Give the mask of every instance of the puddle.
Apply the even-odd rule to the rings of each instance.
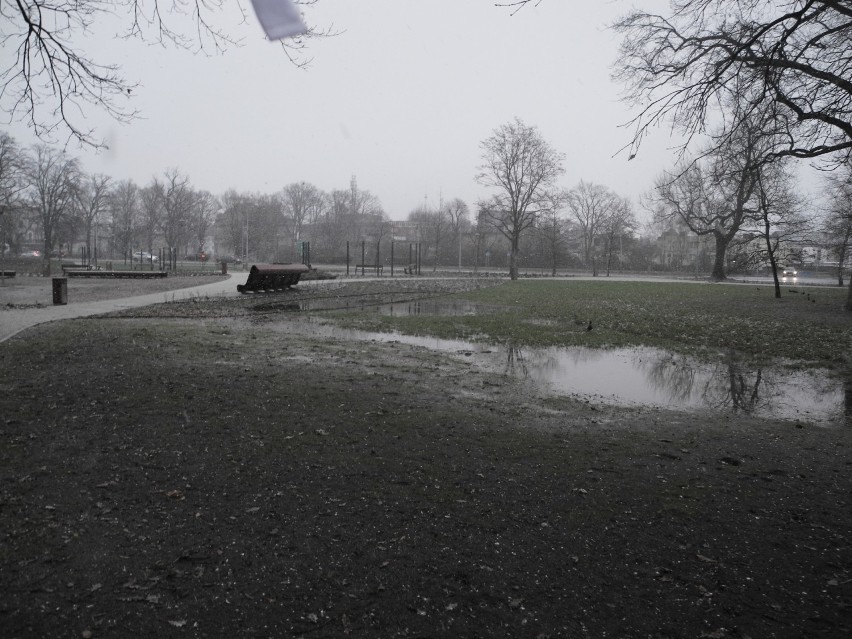
[[[455,316],[472,316],[485,314],[489,312],[487,308],[466,300],[448,300],[427,299],[387,304],[376,307],[378,312],[382,316],[403,317],[426,315]]]
[[[491,345],[393,333],[377,333],[345,329],[308,320],[303,322],[287,322],[286,330],[315,336],[364,341],[397,342],[455,354],[484,369],[529,380],[557,395],[587,396],[606,403],[623,406],[643,406],[679,409],[708,409],[726,413],[745,413],[762,417],[789,420],[800,419],[822,425],[843,425],[852,413],[852,388],[844,388],[842,381],[830,377],[826,371],[791,371],[778,367],[757,367],[732,359],[710,364],[656,349],[646,348],[604,350],[578,347],[566,348],[534,348]]]

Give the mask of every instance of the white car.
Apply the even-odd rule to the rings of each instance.
[[[792,267],[784,267],[782,271],[782,281],[793,281],[797,280],[798,273],[796,269]]]

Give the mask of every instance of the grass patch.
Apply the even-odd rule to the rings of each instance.
[[[368,311],[333,314],[338,322],[362,329],[438,336],[443,338],[498,342],[534,346],[574,346],[607,347],[652,346],[698,356],[732,350],[758,360],[788,360],[801,365],[846,369],[852,356],[852,315],[842,310],[847,291],[838,287],[807,291],[785,288],[782,299],[774,299],[771,287],[763,286],[601,281],[518,281],[452,296],[486,306],[489,312],[467,316],[436,316],[386,317]]]

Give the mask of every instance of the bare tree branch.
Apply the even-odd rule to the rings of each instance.
[[[775,155],[808,158],[824,156],[847,157],[852,151],[852,2],[847,0],[672,0],[669,17],[634,10],[612,26],[624,37],[613,77],[626,85],[625,100],[639,109],[637,115],[627,124],[635,130],[629,149],[632,158],[651,129],[670,121],[687,136],[683,149],[697,136],[706,135],[715,117],[724,117],[724,126],[713,137],[720,146],[739,134],[744,122],[759,111],[766,120],[766,130],[784,134],[786,142]],[[721,113],[722,107],[736,102],[738,108]]]
[[[512,122],[498,127],[490,137],[481,143],[483,164],[479,168],[476,179],[479,184],[495,189],[496,193],[490,201],[481,203],[479,207],[493,227],[505,236],[510,242],[510,275],[512,279],[517,279],[517,258],[520,236],[534,224],[540,212],[549,208],[552,202],[550,191],[554,186],[556,178],[563,173],[562,162],[564,155],[554,150],[541,136],[535,127],[526,125],[516,117]]]
[[[7,123],[24,120],[39,139],[52,143],[64,138],[66,144],[72,140],[86,146],[101,147],[103,143],[86,123],[86,115],[93,110],[105,113],[118,122],[128,123],[139,115],[130,102],[136,83],[126,79],[117,65],[94,60],[85,53],[85,42],[107,19],[125,19],[127,26],[114,35],[120,38],[140,40],[200,53],[217,54],[242,43],[225,28],[217,25],[215,18],[229,6],[236,6],[242,22],[246,22],[246,11],[238,0],[69,0],[0,0],[0,50],[4,53],[0,67],[0,110],[7,114]],[[309,62],[304,55],[307,44],[312,38],[334,35],[333,29],[311,29],[303,36],[282,41],[282,51],[295,66],[304,68]],[[313,5],[317,0],[295,0],[300,5]]]

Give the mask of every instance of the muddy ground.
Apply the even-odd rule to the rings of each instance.
[[[121,317],[81,319],[30,329],[0,346],[0,622],[4,637],[676,637],[691,638],[840,637],[852,631],[852,430],[740,417],[623,409],[543,396],[517,379],[482,372],[460,358],[395,343],[360,343],[296,336],[287,327],[297,316],[273,297],[214,304],[201,300],[138,309]],[[337,289],[339,295],[368,294],[368,289]],[[266,304],[266,311],[253,316],[251,304]]]

